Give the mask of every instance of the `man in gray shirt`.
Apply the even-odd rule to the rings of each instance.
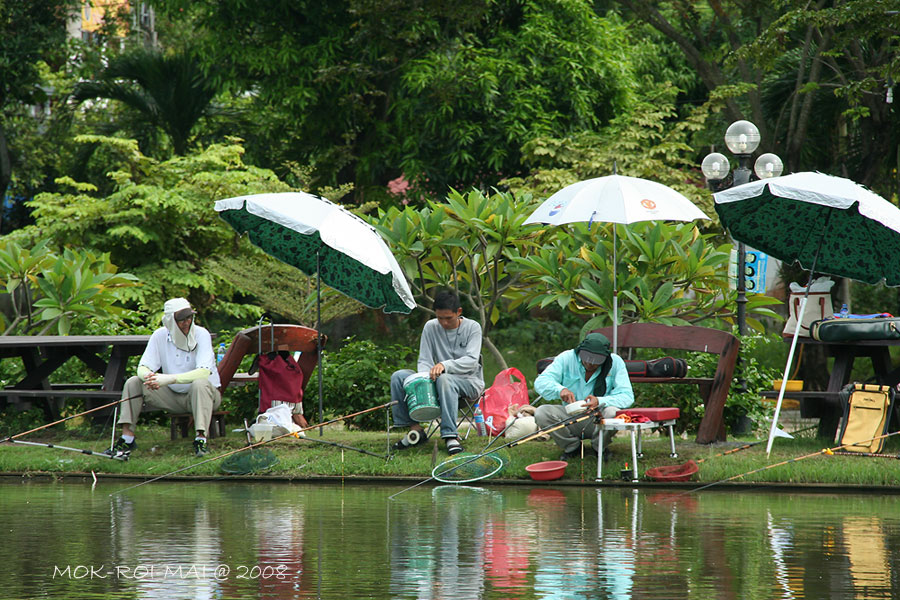
[[[460,397],[474,399],[479,397],[484,388],[483,372],[481,362],[482,328],[476,321],[464,318],[458,297],[453,292],[443,291],[437,294],[434,301],[435,318],[426,322],[421,336],[417,367],[419,373],[426,373],[434,381],[441,417],[440,433],[445,442],[448,453],[452,455],[464,451],[457,434],[456,420]],[[392,409],[394,425],[403,427],[410,426],[410,432],[392,446],[396,451],[425,443],[427,438],[424,429],[410,417],[404,382],[415,372],[405,369],[394,372],[391,378],[391,398],[396,402]]]

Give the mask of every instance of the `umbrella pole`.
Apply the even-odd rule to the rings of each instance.
[[[617,310],[618,300],[617,277],[617,265],[616,248],[617,244],[616,237],[616,224],[612,223],[613,233],[613,289],[614,287],[613,295],[614,299],[613,308],[613,339],[612,352],[617,353],[617,333],[618,317]]]
[[[808,298],[809,288],[808,284],[806,293],[801,300],[798,317],[791,344],[783,377],[776,403],[776,406],[768,438],[766,450],[767,457],[769,456],[778,425],[778,420],[786,388],[788,377],[790,370],[798,339],[800,329]]]
[[[783,377],[769,434],[766,451],[767,457],[769,456],[775,435],[775,433],[778,428],[777,424],[792,363],[804,315],[810,289],[814,279],[815,273],[815,268],[819,252],[821,248],[822,238],[820,238],[819,245],[814,256],[809,278],[805,293],[801,301],[796,326],[792,340]]]
[[[321,300],[320,253],[318,249],[316,254],[317,262],[317,268],[316,272],[317,282],[317,288],[316,292],[317,298],[317,324],[316,328],[317,332],[318,392],[319,400],[319,423],[324,423],[323,402],[322,345],[321,328]],[[323,427],[319,426],[319,432],[320,438],[323,434]]]

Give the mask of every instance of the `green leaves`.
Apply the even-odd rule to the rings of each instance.
[[[119,321],[124,309],[116,304],[120,299],[120,290],[137,285],[137,278],[127,273],[118,273],[116,267],[110,262],[108,253],[96,254],[88,250],[78,251],[67,249],[60,255],[50,252],[44,242],[29,250],[24,249],[13,240],[7,240],[0,248],[0,265],[7,276],[0,280],[10,295],[12,307],[12,315],[0,315],[0,322],[6,335],[13,334],[46,333],[55,327],[59,335],[68,335],[73,326],[91,317]]]
[[[702,321],[713,327],[733,320],[734,294],[728,291],[727,268],[730,245],[715,246],[713,234],[703,234],[691,223],[644,222],[627,226],[607,224],[589,231],[583,224],[548,228],[544,233],[543,246],[532,255],[515,259],[516,270],[521,280],[514,293],[517,302],[524,302],[530,307],[545,307],[552,304],[575,312],[595,315],[584,328],[589,329],[612,324],[614,290],[618,289],[618,317],[620,323],[638,321],[674,324],[695,324]],[[774,312],[766,307],[779,301],[754,294],[747,308],[758,316],[774,316]],[[612,227],[617,227],[614,269]],[[752,319],[752,326],[762,327],[758,320]]]

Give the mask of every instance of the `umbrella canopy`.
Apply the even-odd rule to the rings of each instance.
[[[542,203],[524,223],[544,223],[558,225],[577,222],[607,222],[625,225],[642,221],[663,220],[690,221],[709,218],[686,197],[672,188],[651,180],[614,174],[578,182],[559,190]],[[613,352],[617,347],[617,298],[618,292],[616,278],[616,231],[613,227],[613,282],[614,292],[613,315]]]
[[[734,238],[786,262],[798,261],[802,267],[820,272],[870,283],[885,280],[888,285],[900,285],[900,210],[881,197],[851,180],[812,172],[803,172],[784,176],[752,182],[714,194],[716,210],[723,224]]]
[[[900,209],[851,180],[812,172],[803,172],[749,183],[714,194],[716,210],[723,224],[734,238],[787,262],[797,261],[810,272],[810,284],[816,271],[876,284],[883,279],[888,285],[900,285]],[[796,346],[807,298],[803,297],[800,305],[798,321],[792,341],[767,445],[768,454],[777,431],[777,423]]]
[[[568,223],[601,221],[622,224],[629,224],[643,221],[662,220],[690,221],[709,218],[686,197],[672,188],[651,180],[619,175],[612,175],[574,183],[553,194],[527,219],[525,223],[543,223],[559,225]]]
[[[398,263],[377,231],[360,218],[330,201],[302,192],[289,192],[245,196],[216,201],[215,206],[221,217],[241,233],[247,233],[251,242],[272,256],[311,275],[317,273],[322,282],[371,308],[381,308],[387,313],[409,313],[416,305],[413,295]]]

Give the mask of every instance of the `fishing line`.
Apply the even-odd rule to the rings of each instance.
[[[532,433],[502,445],[498,447],[490,452],[485,452],[471,457],[466,461],[454,466],[446,471],[439,474],[443,476],[446,475],[482,458],[486,455],[496,452],[505,448],[514,446],[536,438],[542,435],[581,421],[598,416],[599,412],[595,409],[579,415],[568,417],[557,423],[538,430]],[[414,485],[400,491],[388,497],[390,501],[397,496],[407,491],[436,479],[433,473],[432,476]],[[438,466],[445,465],[456,460],[452,458]]]
[[[297,440],[311,442],[328,445],[361,453],[386,460],[390,455],[384,455],[378,454],[356,447],[335,442],[301,436]]]
[[[227,457],[248,450],[250,450],[289,436],[298,437],[296,434],[310,430],[323,427],[334,423],[388,407],[396,403],[396,401],[392,401],[384,404],[350,414],[342,416],[292,432],[287,433],[247,446],[221,454],[170,472],[117,491],[110,494],[112,496],[170,476],[179,473],[183,472],[201,465]]]
[[[0,443],[10,442],[18,438],[64,422],[111,406],[117,406],[122,402],[131,400],[142,396],[142,393],[128,398],[123,398],[110,403],[69,416],[56,421],[0,440]]]
[[[868,439],[824,449],[813,453],[772,464],[721,480],[684,492],[684,494],[700,491],[716,485],[734,480],[772,468],[795,462],[823,454],[828,455],[833,455],[835,451],[840,449],[864,444],[872,441],[889,437],[895,435],[900,434],[900,431],[894,432],[873,437]]]

